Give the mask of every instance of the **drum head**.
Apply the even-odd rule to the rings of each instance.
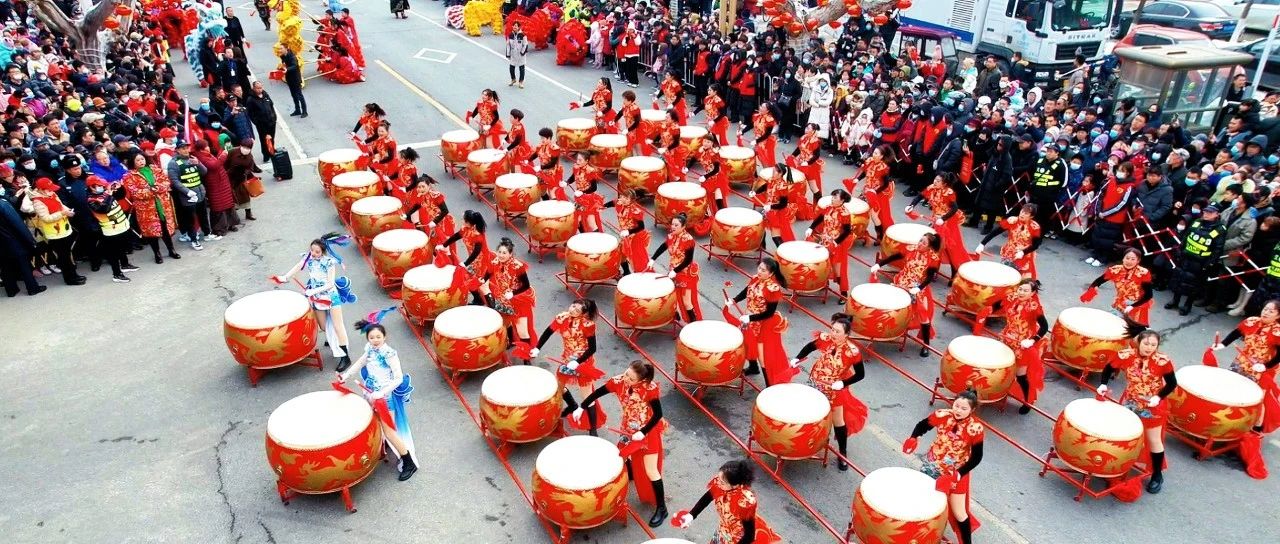
[[[394,197],[388,196],[370,196],[356,200],[351,207],[351,213],[357,215],[384,215],[400,212],[402,205],[400,200]]]
[[[338,148],[321,153],[318,158],[318,162],[322,163],[337,164],[356,162],[361,156],[360,150],[349,148]]]
[[[245,330],[261,330],[288,324],[301,317],[311,310],[307,297],[296,291],[282,289],[262,292],[249,295],[235,301],[224,311],[224,320],[228,325]]]
[[[646,156],[633,156],[622,159],[620,165],[621,169],[636,172],[653,172],[662,170],[666,167],[664,162],[661,158]]]
[[[706,197],[707,193],[705,189],[699,184],[687,182],[670,182],[659,185],[657,191],[660,196],[673,200],[679,200],[684,201],[701,199]]]
[[[599,134],[592,137],[590,141],[591,146],[603,148],[624,148],[627,144],[627,136],[618,134]]]
[[[759,225],[763,222],[763,216],[757,211],[749,208],[733,207],[720,209],[716,212],[714,217],[716,222],[729,226],[736,227],[749,227]]]
[[[496,404],[511,407],[521,407],[535,405],[555,396],[559,387],[556,377],[549,371],[538,366],[507,366],[495,371],[485,378],[481,387],[481,395]]]
[[[721,158],[729,160],[744,160],[754,157],[754,153],[752,149],[746,147],[736,146],[729,146],[721,146],[719,153]]]
[[[415,229],[394,229],[377,234],[372,241],[372,248],[387,252],[405,252],[427,247],[428,236],[425,232]]]
[[[336,187],[356,188],[365,187],[376,184],[380,181],[380,176],[372,171],[357,171],[343,172],[333,177],[332,184]]]
[[[1009,368],[1015,364],[1015,356],[1012,350],[1000,341],[987,337],[971,335],[963,335],[953,339],[947,346],[947,352],[957,360],[969,366],[981,369],[996,369]]]
[[[1263,390],[1257,383],[1248,378],[1228,369],[1201,365],[1189,365],[1176,370],[1177,385],[1187,392],[1202,399],[1225,406],[1238,407],[1249,407],[1259,405],[1263,399]]]
[[[719,320],[699,320],[686,325],[679,331],[679,342],[694,350],[709,353],[725,353],[742,347],[744,340],[743,333],[739,327]]]
[[[870,210],[867,202],[857,197],[852,197],[850,201],[846,204],[846,208],[854,215],[860,215],[869,213]]]
[[[566,243],[569,250],[580,254],[589,255],[597,255],[609,253],[616,249],[619,245],[618,239],[612,234],[597,232],[590,232],[586,233],[580,233],[573,236]]]
[[[441,313],[437,318],[434,324],[434,332],[451,339],[462,340],[481,338],[497,332],[503,328],[503,320],[501,314],[489,307],[468,305],[448,309]]]
[[[436,292],[448,289],[452,284],[455,267],[449,264],[442,268],[430,264],[410,268],[404,275],[402,281],[403,285],[412,290],[423,292]]]
[[[648,121],[660,122],[667,119],[667,114],[664,110],[654,109],[645,109],[640,112],[641,120]]]
[[[275,441],[288,448],[302,451],[323,449],[344,443],[354,438],[367,428],[373,417],[373,412],[368,402],[359,395],[330,390],[303,394],[283,403],[272,412],[267,423],[267,434]]]
[[[506,189],[525,189],[537,186],[537,177],[531,174],[521,173],[508,173],[498,177],[495,182],[496,186]]]
[[[692,139],[704,137],[708,134],[708,130],[704,127],[696,126],[680,126],[680,137],[683,139]]]
[[[758,179],[762,181],[766,181],[770,179],[774,176],[775,167],[767,167],[760,170],[757,175]],[[794,183],[802,182],[806,180],[806,176],[802,171],[793,168],[791,171],[791,177]]]
[[[916,470],[902,467],[884,467],[873,471],[867,475],[859,485],[859,489],[866,504],[876,511],[893,520],[913,522],[928,521],[943,515],[947,508],[946,495],[936,490],[936,483],[933,478]]]
[[[549,219],[566,217],[574,214],[574,205],[569,202],[557,200],[548,200],[531,203],[527,211],[528,215],[539,218]]]
[[[903,244],[913,244],[919,241],[925,233],[935,233],[934,229],[926,225],[911,223],[896,223],[886,229],[886,236]]]
[[[653,299],[667,296],[674,292],[674,282],[664,274],[648,273],[633,273],[621,278],[617,284],[617,290],[622,294],[637,299]]]
[[[1087,307],[1073,307],[1063,310],[1059,315],[1057,321],[1070,330],[1090,338],[1102,340],[1123,340],[1126,336],[1126,326],[1123,319],[1113,314],[1099,309]]]
[[[1121,405],[1113,402],[1097,400],[1093,398],[1085,398],[1073,401],[1066,406],[1062,416],[1074,426],[1090,436],[1113,441],[1127,441],[1139,438],[1144,433],[1142,422],[1135,413]]]
[[[500,161],[507,155],[503,150],[493,149],[478,149],[470,152],[467,157],[468,162],[484,164],[493,163]]]
[[[480,136],[477,131],[468,129],[461,129],[444,132],[441,137],[442,141],[454,143],[469,143],[478,140]]]
[[[624,464],[616,445],[602,438],[585,435],[576,435],[559,439],[544,447],[537,457],[535,463],[535,470],[542,479],[559,488],[574,491],[582,491],[599,489],[615,479],[622,473]]]
[[[801,240],[785,242],[778,247],[777,255],[780,259],[794,263],[801,264],[814,264],[826,262],[829,258],[829,252],[823,245],[812,242]]]
[[[874,283],[865,283],[851,288],[850,297],[859,304],[868,307],[883,310],[902,310],[911,305],[911,296],[907,291],[890,284]]]
[[[1022,279],[1021,273],[1014,268],[1001,263],[990,261],[969,261],[960,266],[958,272],[961,277],[977,285],[996,287],[1011,287],[1017,285]]]
[[[592,119],[584,118],[566,118],[558,122],[557,127],[567,130],[589,130],[595,127],[595,123]]]
[[[808,424],[820,421],[828,415],[831,409],[830,402],[821,392],[811,386],[795,383],[784,383],[767,387],[757,395],[756,406],[764,415],[777,421],[789,424]]]
[[[649,540],[641,544],[695,544],[687,540],[676,538],[659,538],[655,539]]]

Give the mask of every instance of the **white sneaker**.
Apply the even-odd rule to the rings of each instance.
[[[192,240],[184,233],[180,233],[177,238],[179,242],[189,242]]]
[[[199,251],[203,250],[203,247],[198,240],[192,240],[190,245],[193,250]]]
[[[210,234],[206,236],[205,235],[205,239],[213,241],[222,240],[223,236],[215,234]]]
[[[1095,259],[1090,264],[1095,268],[1104,266],[1102,262]]]
[[[1083,262],[1087,264],[1092,265],[1096,262],[1094,258],[1090,257],[1087,257]]]

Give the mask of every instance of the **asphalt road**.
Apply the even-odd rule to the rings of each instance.
[[[301,393],[325,389],[332,374],[297,367],[271,373],[254,389],[228,354],[221,335],[221,313],[236,298],[271,288],[264,278],[287,270],[313,237],[342,227],[316,180],[312,158],[326,150],[344,146],[361,104],[375,100],[387,110],[400,144],[424,144],[420,168],[446,181],[430,142],[456,126],[453,117],[470,108],[483,88],[492,86],[503,96],[503,107],[525,110],[530,133],[570,115],[564,107],[603,73],[588,68],[555,68],[552,50],[532,54],[527,89],[509,89],[499,37],[468,38],[442,28],[443,7],[424,1],[409,20],[393,20],[381,2],[353,2],[369,66],[366,83],[341,87],[317,78],[306,89],[311,115],[307,120],[283,116],[279,143],[288,145],[296,161],[294,181],[273,183],[254,207],[260,219],[233,235],[157,267],[139,253],[132,285],[112,284],[106,271],[92,274],[86,287],[53,286],[45,295],[5,300],[0,325],[14,335],[0,370],[18,378],[0,411],[3,431],[0,522],[13,542],[436,542],[519,543],[547,541],[546,533],[402,319],[389,318],[390,338],[416,382],[410,412],[423,469],[408,483],[397,482],[392,468],[383,467],[353,491],[360,512],[347,515],[336,496],[305,497],[281,506],[262,450],[266,419],[276,406]],[[1265,542],[1277,533],[1277,480],[1251,481],[1233,456],[1196,463],[1185,446],[1171,442],[1165,492],[1128,505],[1109,499],[1072,502],[1075,490],[1055,477],[1037,478],[1040,462],[989,432],[984,462],[974,475],[975,512],[984,523],[978,542],[1127,542],[1169,537],[1178,542]],[[866,430],[850,439],[849,457],[863,470],[914,463],[898,449],[913,424],[928,413],[929,393],[881,363],[871,362],[856,392],[873,410]],[[672,512],[690,507],[717,466],[743,452],[695,406],[663,380],[664,406],[672,426],[666,437],[666,487]],[[812,463],[790,463],[781,476],[842,534],[859,475]],[[1051,241],[1039,252],[1049,316],[1078,303],[1075,298],[1098,271],[1080,262],[1081,251]],[[791,543],[833,542],[824,528],[767,474],[758,474],[763,516]],[[1214,332],[1235,325],[1231,319],[1197,312],[1187,319],[1156,309],[1152,324],[1166,334],[1166,349],[1179,365],[1196,364]],[[985,411],[987,422],[1038,455],[1049,449],[1053,422],[1047,417]],[[532,267],[541,327],[572,298],[552,277],[564,267],[550,259]],[[391,304],[362,260],[349,251],[347,273],[360,299],[347,313],[348,319]],[[747,436],[752,400],[717,390],[704,399],[709,410],[740,437]],[[745,284],[742,275],[703,260],[703,310],[714,316],[724,280]],[[274,65],[269,46],[273,38],[249,15],[246,4],[240,15],[254,45],[250,52],[253,68],[262,75]],[[875,348],[911,375],[932,384],[939,360]],[[639,527],[610,525],[580,534],[579,542],[637,543],[646,540]],[[611,374],[637,355],[611,334],[602,334],[598,364]],[[1039,405],[1052,416],[1081,393],[1052,375]],[[455,215],[470,207],[492,215],[453,180],[442,183]],[[515,472],[527,486],[539,444],[518,447],[510,458]],[[816,322],[795,311],[786,341],[791,352],[806,342]],[[706,542],[714,524],[709,514],[683,534],[665,524],[657,533]],[[672,341],[649,334],[639,342],[662,364],[671,369]],[[936,347],[969,329],[957,320],[942,316]],[[267,84],[284,116],[289,94],[281,83]],[[802,303],[823,317],[837,306],[807,299]],[[481,379],[474,376],[461,389],[474,405]],[[591,295],[612,316],[612,296],[599,289]],[[183,65],[177,68],[192,98],[201,96]],[[849,169],[829,162],[827,180],[846,176]],[[1280,442],[1269,440],[1263,453],[1280,456]],[[853,278],[865,277],[865,265],[854,264]],[[509,235],[495,226],[489,242]],[[873,249],[858,248],[855,255],[868,260]],[[969,246],[978,241],[975,231],[965,230]]]

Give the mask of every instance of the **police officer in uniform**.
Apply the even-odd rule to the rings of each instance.
[[[1221,223],[1219,216],[1219,209],[1213,205],[1205,207],[1200,218],[1195,220],[1185,232],[1182,246],[1175,257],[1176,268],[1169,286],[1174,294],[1172,301],[1165,305],[1165,309],[1172,309],[1180,307],[1179,314],[1183,316],[1189,315],[1194,299],[1206,291],[1208,275],[1217,263],[1220,256],[1225,239],[1226,226]]]
[[[1280,297],[1280,242],[1271,249],[1269,264],[1265,270],[1265,274],[1255,291],[1249,298],[1242,315],[1254,316],[1259,315],[1263,306],[1269,301]]]
[[[1031,187],[1029,193],[1030,200],[1037,206],[1036,220],[1041,226],[1045,233],[1052,234],[1060,224],[1052,219],[1068,175],[1068,166],[1062,158],[1056,144],[1050,144],[1045,146],[1040,157],[1031,173]]]
[[[176,148],[177,153],[168,166],[167,173],[171,181],[173,198],[178,228],[181,234],[179,241],[189,241],[193,250],[203,250],[200,240],[202,234],[212,233],[203,178],[207,171],[191,154],[191,146],[189,142],[179,141]]]
[[[59,188],[58,197],[76,212],[71,221],[78,237],[73,248],[75,258],[79,261],[88,260],[92,271],[97,271],[100,267],[102,259],[98,251],[98,245],[101,235],[100,227],[93,217],[89,205],[89,193],[86,181],[88,174],[79,156],[73,155],[65,155],[58,161],[63,170],[63,174],[58,180]]]

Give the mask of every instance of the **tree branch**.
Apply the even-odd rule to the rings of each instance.
[[[56,31],[69,36],[77,36],[75,24],[50,0],[31,0],[30,5],[36,8],[34,14],[37,18]]]
[[[127,2],[119,2],[112,0],[100,0],[97,4],[86,13],[80,24],[80,26],[88,31],[96,32],[101,29],[104,22],[114,11],[115,5],[120,4],[127,4]]]

